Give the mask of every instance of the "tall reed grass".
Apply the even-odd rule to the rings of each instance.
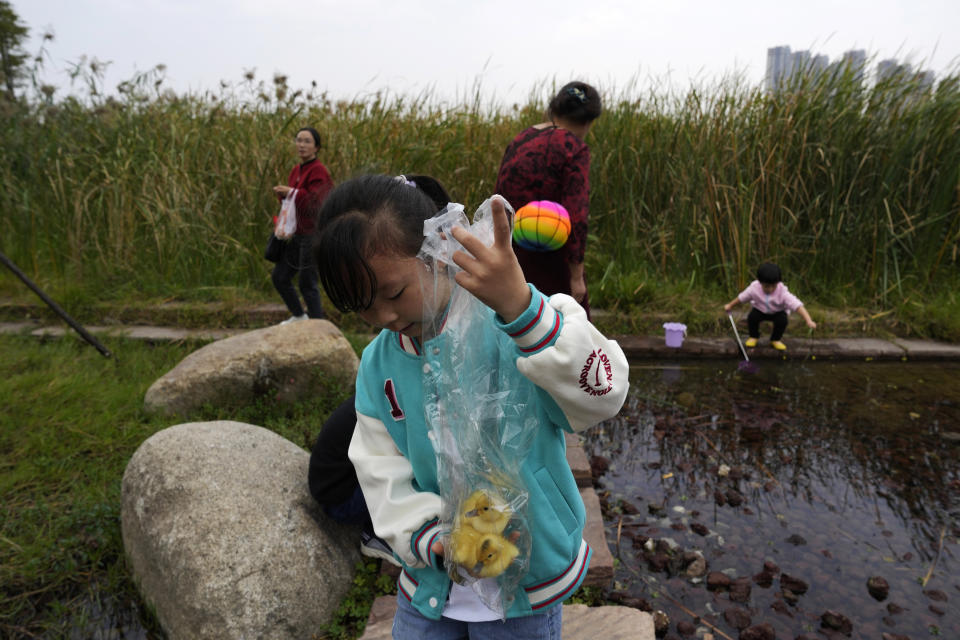
[[[901,304],[956,285],[960,234],[960,85],[956,76],[946,77],[932,91],[902,77],[868,88],[849,76],[806,79],[773,95],[734,79],[678,92],[626,88],[605,93],[606,111],[591,131],[592,166],[591,231],[587,269],[596,303],[625,308],[643,300],[645,285],[670,282],[724,298],[748,282],[758,261],[775,259],[807,298],[879,308]],[[128,85],[119,99],[65,100],[9,108],[0,128],[0,248],[37,281],[58,291],[78,289],[98,298],[129,296],[184,296],[231,287],[269,292],[268,269],[260,254],[278,204],[269,187],[282,182],[295,160],[291,139],[299,126],[314,125],[325,136],[320,156],[338,182],[362,171],[435,174],[469,209],[492,192],[502,150],[517,131],[541,119],[548,91],[532,91],[528,104],[500,110],[483,103],[481,88],[455,105],[441,103],[428,92],[414,96],[376,93],[345,101],[289,92],[282,76],[270,87],[225,88],[221,94],[176,95],[156,90],[142,77]]]

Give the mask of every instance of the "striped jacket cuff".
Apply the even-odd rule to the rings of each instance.
[[[549,304],[547,298],[532,285],[528,284],[532,294],[530,304],[526,310],[515,320],[508,324],[503,324],[497,315],[497,325],[513,339],[522,353],[526,355],[532,355],[541,351],[552,345],[559,335],[563,324],[562,316]]]
[[[422,527],[413,537],[411,546],[414,554],[418,560],[438,569],[442,567],[442,557],[432,552],[431,547],[439,538],[443,533],[438,520],[432,520]]]
[[[540,584],[525,588],[531,608],[535,612],[549,607],[570,597],[580,585],[585,577],[593,551],[586,542],[582,540],[577,556],[564,572],[555,578]]]

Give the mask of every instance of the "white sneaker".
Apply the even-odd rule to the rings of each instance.
[[[279,324],[284,325],[295,322],[309,319],[308,314],[304,314],[299,316],[292,316],[286,320],[283,321]]]
[[[383,559],[398,567],[402,568],[402,564],[398,561],[389,545],[383,539],[376,536],[367,531],[361,531],[361,540],[360,551],[364,556]]]

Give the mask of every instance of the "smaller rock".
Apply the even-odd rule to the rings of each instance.
[[[771,587],[773,580],[774,575],[766,571],[762,571],[752,577],[754,581],[759,587],[766,588]]]
[[[785,602],[791,605],[796,605],[799,599],[799,595],[788,589],[782,589],[781,596]]]
[[[637,534],[633,537],[632,546],[636,548],[646,548],[650,538],[641,534]]]
[[[671,538],[662,538],[657,540],[657,550],[661,552],[668,553],[673,553],[679,549],[679,545],[676,541]]]
[[[765,560],[763,566],[763,570],[772,574],[776,575],[780,573],[780,569],[777,564],[770,560]]]
[[[821,626],[827,629],[832,629],[848,636],[852,634],[852,622],[845,616],[833,610],[828,610],[821,615]]]
[[[603,475],[608,470],[610,462],[608,458],[598,455],[590,457],[590,464],[592,476],[596,478]]]
[[[701,556],[692,561],[686,568],[685,572],[687,577],[694,578],[702,577],[706,573],[707,567],[707,561]]]
[[[805,581],[787,574],[782,574],[780,578],[780,584],[783,589],[792,591],[794,594],[801,595],[807,592],[809,586]]]
[[[752,621],[749,613],[747,610],[737,607],[732,607],[724,610],[723,614],[724,620],[731,626],[735,628],[739,631],[748,628]]]
[[[883,632],[881,636],[881,640],[910,640],[910,637],[900,634],[895,634],[887,632]]]
[[[652,613],[654,623],[655,635],[658,637],[663,637],[667,632],[669,630],[670,622],[669,616],[661,610],[657,610]]]
[[[739,636],[739,640],[776,640],[776,635],[772,626],[768,623],[764,623],[752,626],[747,628],[740,632]]]
[[[727,590],[730,586],[732,581],[729,577],[721,572],[713,571],[707,575],[707,589],[711,591],[722,590]]]
[[[677,631],[681,636],[685,637],[689,637],[695,635],[696,629],[695,625],[688,621],[684,620],[677,623],[676,627]]]
[[[740,493],[733,489],[728,489],[725,494],[727,501],[730,505],[735,507],[741,505],[744,501],[744,497]]]
[[[729,597],[731,601],[743,603],[747,603],[750,599],[751,589],[750,579],[746,577],[735,579],[732,583],[729,590]]]
[[[614,591],[608,595],[608,599],[623,606],[637,609],[646,612],[652,612],[652,607],[646,599],[639,597],[629,596],[622,592]]]
[[[947,595],[941,590],[934,590],[924,590],[923,592],[926,596],[932,600],[942,602],[946,602],[948,599]]]
[[[883,601],[887,596],[889,592],[889,584],[883,577],[877,576],[873,576],[868,579],[867,584],[868,591],[872,597],[878,601]]]
[[[670,558],[667,569],[669,576],[676,576],[684,573],[684,560],[682,556],[678,555],[672,555]]]
[[[692,522],[690,525],[690,529],[697,534],[702,536],[706,536],[709,534],[709,530],[706,526],[701,523],[697,522]]]
[[[670,562],[670,557],[664,553],[652,553],[646,552],[644,556],[651,571],[658,573],[666,570]]]
[[[806,539],[801,536],[797,534],[793,534],[787,538],[785,541],[795,546],[799,546],[806,545],[807,543]]]

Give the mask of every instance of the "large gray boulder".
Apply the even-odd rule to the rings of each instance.
[[[359,361],[350,344],[336,326],[327,320],[309,320],[255,330],[210,343],[187,356],[170,371],[153,383],[146,393],[144,402],[147,410],[167,415],[186,415],[206,403],[216,405],[241,406],[264,394],[274,394],[278,400],[291,402],[305,398],[326,387],[353,386]]]
[[[129,461],[122,480],[122,531],[124,546],[134,577],[145,600],[150,603],[169,638],[302,640],[318,633],[321,625],[329,623],[352,582],[356,562],[360,559],[358,529],[338,524],[326,517],[309,494],[307,483],[309,453],[267,429],[236,421],[185,423],[162,430],[143,442]]]

